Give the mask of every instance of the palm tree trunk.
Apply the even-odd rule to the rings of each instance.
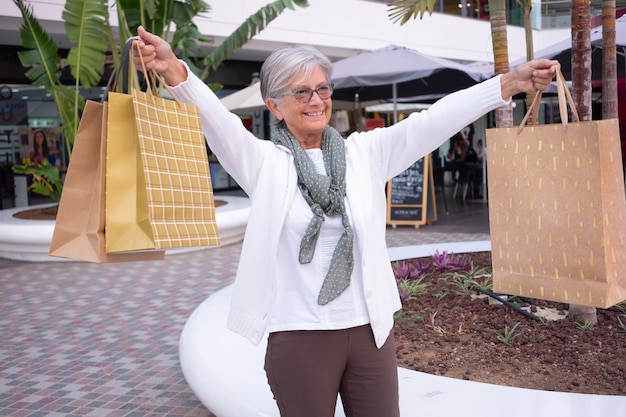
[[[524,23],[526,47],[526,57],[527,61],[534,60],[534,46],[532,28],[531,12],[532,8],[532,0],[517,0],[518,5],[523,8],[524,18]],[[526,95],[526,107],[529,108],[534,100],[537,93],[535,92],[527,92]],[[534,116],[532,113],[528,119],[529,121],[534,120]],[[538,108],[533,110],[538,112]]]
[[[506,5],[505,0],[489,0],[490,19],[492,36],[492,44],[494,55],[494,72],[496,75],[503,74],[509,71],[508,41],[507,37],[506,16]],[[496,127],[509,127],[513,125],[512,106],[507,106],[496,109]]]
[[[590,21],[590,0],[574,0],[572,3],[572,20],[571,24],[572,36],[572,62],[573,98],[581,121],[586,120],[591,120],[592,116],[591,107],[591,60]],[[584,323],[592,325],[597,324],[597,314],[595,308],[571,304],[569,308],[569,315],[571,320],[578,323]]]
[[[591,102],[591,94],[592,90],[591,81],[591,55],[590,26],[590,0],[574,0],[572,3],[572,18],[571,22],[572,44],[572,63],[573,97],[580,119],[586,121],[592,119]]]
[[[602,7],[603,47],[603,64],[602,68],[603,72],[602,87],[602,118],[607,119],[618,118],[617,76],[616,37],[615,4],[615,0],[602,0]]]

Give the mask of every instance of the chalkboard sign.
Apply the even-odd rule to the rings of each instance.
[[[423,205],[425,159],[420,159],[402,173],[391,180],[391,205]]]
[[[436,220],[436,216],[434,186],[434,181],[432,173],[432,167],[431,156],[429,155],[424,158],[419,160],[406,170],[387,183],[387,224],[394,226],[401,225],[414,225],[416,228],[430,220]]]

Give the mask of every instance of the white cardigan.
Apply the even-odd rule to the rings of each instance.
[[[352,209],[352,225],[355,232],[355,247],[362,255],[362,280],[366,304],[376,344],[381,348],[393,327],[393,315],[401,305],[386,246],[386,205],[385,186],[388,181],[437,148],[450,137],[489,111],[507,103],[501,99],[500,76],[447,96],[425,111],[414,113],[404,120],[388,128],[354,133],[345,140],[347,169],[346,176],[346,198]],[[193,103],[200,107],[204,132],[209,146],[226,170],[250,197],[251,209],[236,277],[227,326],[257,345],[263,338],[275,298],[276,291],[274,273],[277,257],[278,242],[285,217],[297,188],[297,176],[291,153],[269,141],[258,139],[244,127],[239,117],[227,111],[208,87],[188,70],[189,79],[172,89],[181,101]]]

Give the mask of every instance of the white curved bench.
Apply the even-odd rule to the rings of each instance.
[[[24,220],[13,217],[14,213],[31,209],[35,206],[0,210],[0,258],[27,261],[68,261],[68,259],[48,256],[48,254],[54,229],[55,222],[42,220]],[[227,196],[220,195],[215,198],[227,203],[216,208],[216,219],[220,236],[221,245],[228,245],[242,240],[248,220],[250,208],[250,202],[247,197]],[[174,254],[193,250],[206,249],[206,247],[188,248],[167,250],[165,254]]]
[[[196,308],[185,325],[180,338],[179,353],[183,373],[192,390],[206,407],[218,417],[280,417],[268,385],[263,367],[266,344],[266,338],[256,348],[244,338],[226,329],[226,321],[233,286],[228,286],[208,298]],[[507,387],[443,377],[399,368],[400,405],[402,417],[456,417],[460,416],[479,417],[530,417],[601,417],[626,415],[626,397],[563,393]],[[457,253],[490,250],[489,241],[416,246],[390,249],[390,255],[394,260],[433,255],[436,250]],[[335,417],[345,417],[339,401]]]

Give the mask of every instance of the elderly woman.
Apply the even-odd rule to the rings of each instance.
[[[517,93],[545,89],[553,77],[556,61],[538,60],[519,66],[515,70],[449,96],[436,103],[427,111],[416,113],[391,127],[365,132],[355,132],[345,139],[329,125],[332,111],[332,65],[329,59],[311,47],[299,46],[276,50],[264,63],[260,74],[262,97],[277,121],[270,141],[259,140],[242,125],[239,117],[228,112],[209,88],[174,55],[168,43],[140,28],[138,42],[147,68],[159,72],[181,100],[200,106],[205,136],[213,153],[251,199],[251,210],[236,278],[227,326],[256,344],[269,332],[265,363],[267,378],[282,417],[333,417],[339,393],[347,417],[399,417],[397,366],[393,332],[393,315],[401,306],[386,247],[386,210],[385,183],[440,146],[446,139],[491,110],[504,105]]]

